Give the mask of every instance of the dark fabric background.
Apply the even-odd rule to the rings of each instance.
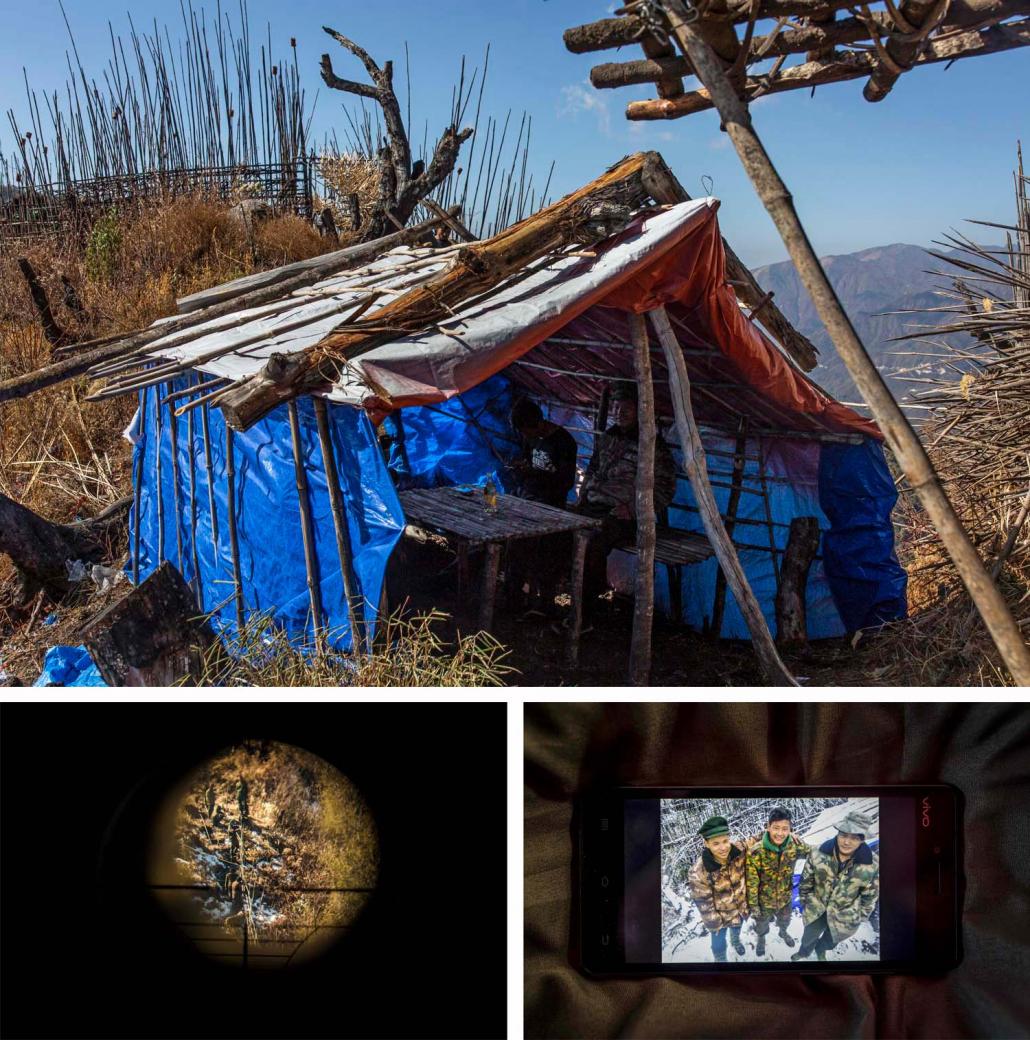
[[[1030,707],[1024,704],[547,704],[525,705],[525,1016],[527,1037],[641,1037],[1010,1038],[1030,1036]],[[591,785],[882,784],[933,781],[954,783],[965,793],[965,897],[963,917],[964,963],[941,978],[797,975],[593,980],[579,973],[569,962],[572,800]]]

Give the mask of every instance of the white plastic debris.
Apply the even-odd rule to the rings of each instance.
[[[110,589],[115,587],[118,583],[124,579],[125,575],[123,571],[98,564],[93,564],[91,571],[91,576],[94,583],[100,592],[106,592]]]
[[[134,446],[139,442],[141,435],[141,411],[138,407],[129,424],[122,433],[122,437]]]
[[[79,583],[85,580],[90,574],[88,566],[83,560],[66,560],[65,564],[68,576],[69,583]]]

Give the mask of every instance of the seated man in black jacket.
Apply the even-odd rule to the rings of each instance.
[[[518,478],[517,495],[558,508],[564,508],[576,478],[577,445],[572,436],[562,427],[544,418],[540,407],[527,397],[516,401],[511,414],[512,425],[522,442],[522,454],[511,466]],[[554,594],[562,558],[567,558],[566,539],[559,534],[533,540],[521,540],[510,545],[508,569],[509,585],[516,605],[530,608],[533,613],[539,612],[533,601],[538,596],[543,613],[550,613],[553,609]],[[524,587],[529,584],[529,602],[525,599]]]

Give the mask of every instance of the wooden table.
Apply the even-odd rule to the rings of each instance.
[[[579,640],[582,622],[584,563],[587,542],[591,531],[600,528],[600,521],[530,500],[507,495],[499,495],[496,512],[487,511],[482,489],[461,490],[452,486],[429,489],[412,489],[400,492],[399,496],[407,521],[457,539],[463,549],[483,547],[485,552],[479,614],[479,628],[488,631],[492,624],[501,546],[507,542],[567,532],[574,536],[571,576],[572,611],[565,657],[566,667],[575,667],[578,663]]]

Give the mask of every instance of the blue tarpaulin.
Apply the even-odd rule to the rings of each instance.
[[[819,470],[819,499],[831,526],[822,538],[822,552],[826,574],[846,629],[852,631],[907,616],[906,575],[895,554],[891,514],[898,494],[886,463],[881,445],[867,438],[861,445],[823,444]]]
[[[738,525],[733,535],[746,574],[771,629],[775,630],[775,599],[778,581],[772,550],[777,550],[777,562],[786,547],[791,519],[801,516],[816,516],[823,534],[820,550],[810,569],[807,591],[807,621],[810,638],[828,638],[904,616],[906,576],[894,555],[891,512],[897,496],[880,445],[869,438],[857,445],[780,438],[745,441],[744,490],[737,507]],[[506,477],[497,460],[516,454],[507,417],[514,393],[503,376],[497,376],[441,406],[402,410],[405,435],[403,456],[395,442],[391,449],[391,470],[414,487],[481,482],[491,475],[502,488]],[[711,618],[718,564],[713,558],[680,569],[683,621],[700,630]],[[728,504],[735,439],[706,434],[704,439],[716,503],[725,515]],[[580,469],[585,471],[593,446],[592,420],[572,409],[543,406],[547,417],[571,430],[577,442]],[[704,532],[688,480],[680,476],[667,519],[671,527]],[[731,592],[726,593],[721,636],[748,640],[751,634]],[[609,559],[609,573],[618,586],[631,591],[636,557],[616,552]],[[656,607],[667,615],[671,612],[670,584],[675,571],[659,564],[655,589]],[[677,446],[671,445],[681,472],[682,462]],[[478,426],[468,422],[469,414],[478,418]]]
[[[33,684],[34,687],[60,686],[73,687],[105,687],[106,685],[90,655],[85,647],[54,646],[50,648],[46,653],[41,674]]]
[[[520,453],[509,420],[513,397],[510,382],[502,376],[493,376],[482,383],[438,405],[409,407],[394,413],[385,420],[390,446],[389,466],[400,488],[482,484],[491,476],[500,491],[506,491],[506,465]]]
[[[168,395],[168,384],[143,392],[141,434],[133,459],[140,485],[139,531],[140,582],[153,572],[162,560],[172,561],[189,584],[199,572],[200,607],[231,636],[236,630],[233,571],[229,534],[225,426],[219,409],[208,409],[207,438],[199,409],[177,419],[175,446],[179,491],[176,495],[169,405],[163,405],[157,420],[157,394]],[[233,434],[235,504],[242,597],[247,616],[267,613],[295,640],[310,644],[314,637],[302,540],[300,510],[287,406],[280,406],[244,433]],[[328,404],[329,430],[346,513],[356,579],[369,627],[374,625],[386,563],[404,528],[403,514],[370,420],[361,409]],[[325,468],[311,398],[297,399],[321,607],[333,647],[350,647],[349,623]],[[131,543],[128,569],[131,575],[134,547]],[[174,389],[186,389],[186,380],[177,380]],[[135,507],[128,528],[135,531]]]

